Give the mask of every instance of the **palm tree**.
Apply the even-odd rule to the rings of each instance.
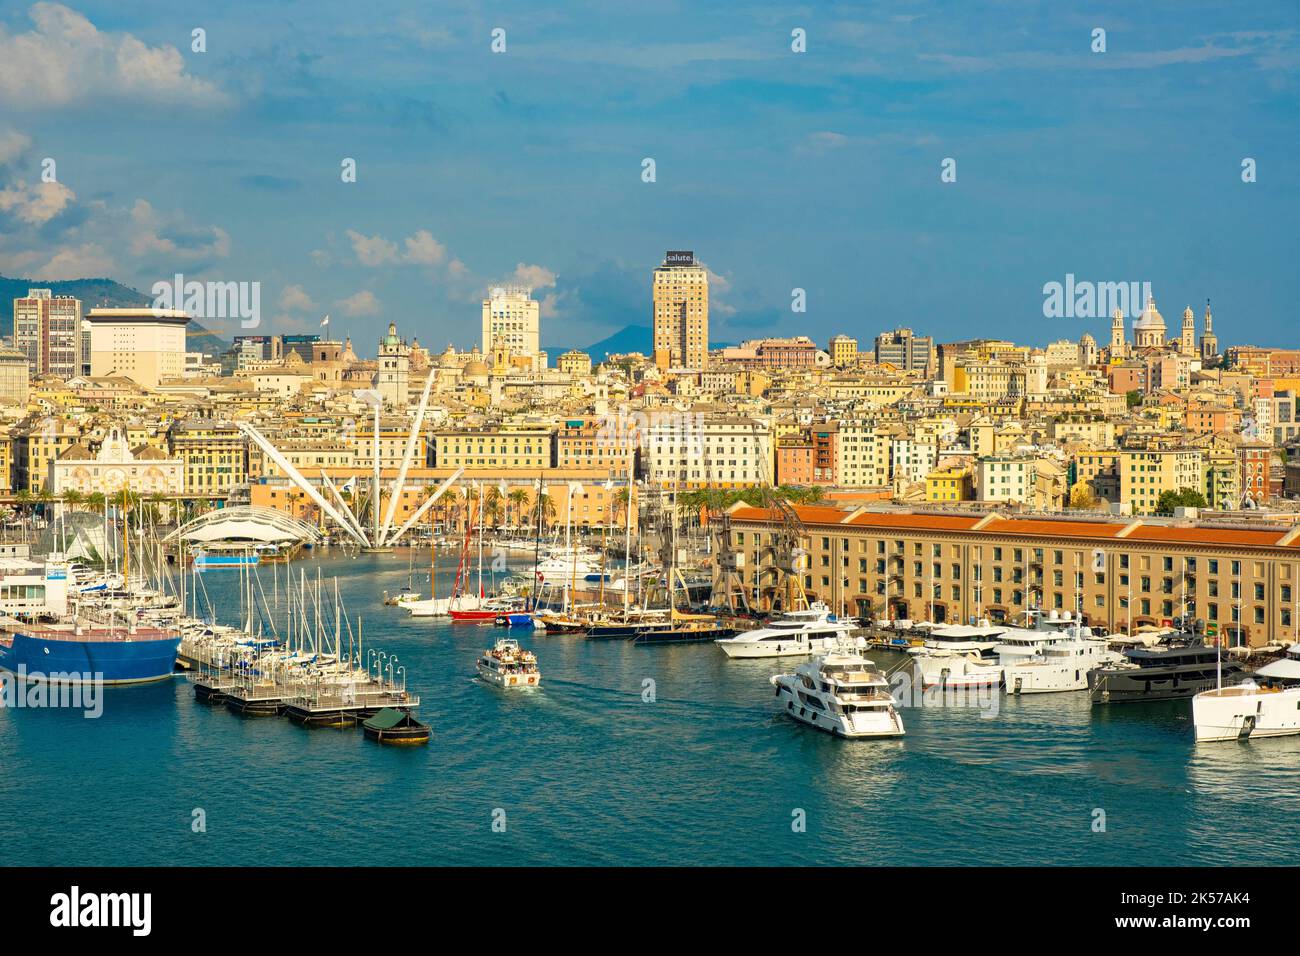
[[[63,492],[61,497],[63,507],[70,509],[74,509],[84,501],[84,496],[79,490],[72,488]]]
[[[527,490],[523,488],[515,488],[508,493],[507,500],[515,507],[515,524],[517,528],[523,525],[524,511],[529,499],[529,494]]]
[[[494,531],[496,531],[502,509],[503,497],[498,487],[490,486],[486,490],[480,489],[480,506],[483,510],[485,518],[490,522]]]
[[[553,497],[548,494],[542,494],[540,507],[541,511],[541,525],[544,526],[555,519],[557,510]]]

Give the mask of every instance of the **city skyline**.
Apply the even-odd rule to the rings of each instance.
[[[1042,342],[1107,334],[1107,317],[1044,318],[1044,286],[1074,276],[1099,283],[1148,282],[1168,316],[1213,299],[1223,341],[1285,346],[1299,284],[1282,238],[1298,210],[1287,167],[1297,145],[1286,115],[1299,67],[1296,11],[1275,3],[1228,18],[1208,5],[1160,15],[1104,5],[1088,17],[1031,11],[1017,29],[920,3],[904,16],[849,6],[833,11],[755,5],[725,14],[670,7],[651,20],[603,11],[447,10],[433,24],[414,11],[376,25],[343,5],[287,6],[274,18],[245,3],[199,18],[158,5],[123,11],[96,2],[11,9],[0,21],[0,54],[19,67],[0,83],[0,274],[42,281],[105,276],[143,290],[179,271],[201,280],[262,283],[262,322],[256,330],[204,320],[223,334],[314,332],[326,312],[360,344],[390,321],[431,347],[471,347],[486,290],[505,283],[531,286],[541,306],[542,345],[585,346],[627,326],[653,324],[650,274],[666,249],[691,248],[709,271],[710,340],[720,342],[803,333],[823,344],[838,332],[865,338],[901,326],[944,341],[987,336],[1023,340],[1029,322]],[[342,182],[340,163],[356,160],[356,182]],[[596,82],[607,92],[597,106],[583,93]],[[806,31],[806,53],[791,49],[794,30]],[[944,159],[956,159],[955,182],[943,182]],[[1106,52],[1093,52],[1095,28],[1105,29]],[[807,312],[790,311],[797,289],[804,290]],[[57,182],[41,182],[46,160],[54,160]],[[203,28],[205,52],[192,51],[194,28]],[[504,52],[492,53],[494,29],[504,29]],[[1255,182],[1243,182],[1243,160],[1254,161]]]

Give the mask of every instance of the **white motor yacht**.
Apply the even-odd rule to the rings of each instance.
[[[770,680],[776,689],[776,696],[789,716],[833,735],[855,739],[902,736],[905,731],[884,674],[854,647],[841,646],[827,654],[801,665],[791,674],[774,675]]]
[[[977,650],[969,649],[933,647],[928,645],[908,649],[908,653],[913,659],[923,689],[938,687],[950,689],[1000,687],[1003,679],[1003,669],[999,662],[981,655]]]
[[[1193,699],[1193,718],[1196,740],[1206,742],[1293,735],[1300,734],[1300,643],[1291,645],[1284,657],[1259,668],[1254,676],[1265,683],[1251,679],[1239,684],[1218,687],[1198,693]]]
[[[715,641],[728,657],[745,659],[808,655],[827,652],[843,641],[851,641],[852,625],[836,619],[828,606],[822,602],[815,602],[806,609],[789,611],[774,618],[761,627]]]
[[[1003,669],[1004,685],[1008,693],[1019,694],[1088,690],[1088,672],[1094,668],[1112,666],[1124,662],[1123,656],[1106,648],[1105,641],[1092,639],[1069,639],[1050,643],[1040,648],[1037,653],[1021,660],[1007,663]]]

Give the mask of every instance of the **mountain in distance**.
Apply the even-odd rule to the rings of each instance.
[[[578,350],[588,354],[594,363],[600,364],[608,355],[636,352],[649,356],[653,354],[653,326],[630,324],[597,342]],[[548,354],[552,364],[563,353],[571,349],[567,346],[548,345],[544,347]],[[711,341],[708,346],[712,349],[728,347],[734,343]]]
[[[0,314],[3,332],[11,337],[13,333],[13,299],[25,296],[31,288],[49,288],[53,295],[74,296],[82,301],[83,314],[96,307],[121,308],[147,306],[153,300],[142,292],[107,278],[91,278],[57,281],[47,281],[0,276]],[[218,356],[229,349],[231,344],[192,319],[187,327],[187,350]]]

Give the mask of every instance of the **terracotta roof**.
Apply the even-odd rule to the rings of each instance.
[[[964,531],[972,529],[981,520],[980,516],[898,512],[865,512],[856,516],[850,523],[855,526],[890,528],[909,528],[919,530],[935,530]],[[802,512],[796,507],[796,511],[803,520]]]
[[[1009,518],[1004,520],[993,522],[986,526],[986,530],[1009,534],[1103,538],[1115,537],[1126,525],[1120,523],[1038,519]]]
[[[1176,527],[1156,525],[1143,525],[1128,535],[1128,540],[1170,541],[1228,545],[1247,547],[1274,546],[1286,535],[1286,529],[1270,529],[1257,531],[1240,529],[1207,527]]]
[[[1292,530],[1285,527],[1268,527],[1253,529],[1140,523],[1121,538],[1121,532],[1130,525],[1122,522],[1043,518],[1030,518],[901,511],[880,512],[864,510],[848,520],[853,511],[819,505],[794,505],[793,510],[802,522],[810,527],[848,524],[852,527],[961,533],[965,531],[994,538],[1019,535],[1067,538],[1101,541],[1212,545],[1226,548],[1279,547],[1300,551],[1300,535],[1285,545],[1280,544]],[[742,521],[779,521],[777,512],[741,504],[732,509],[731,518]]]

